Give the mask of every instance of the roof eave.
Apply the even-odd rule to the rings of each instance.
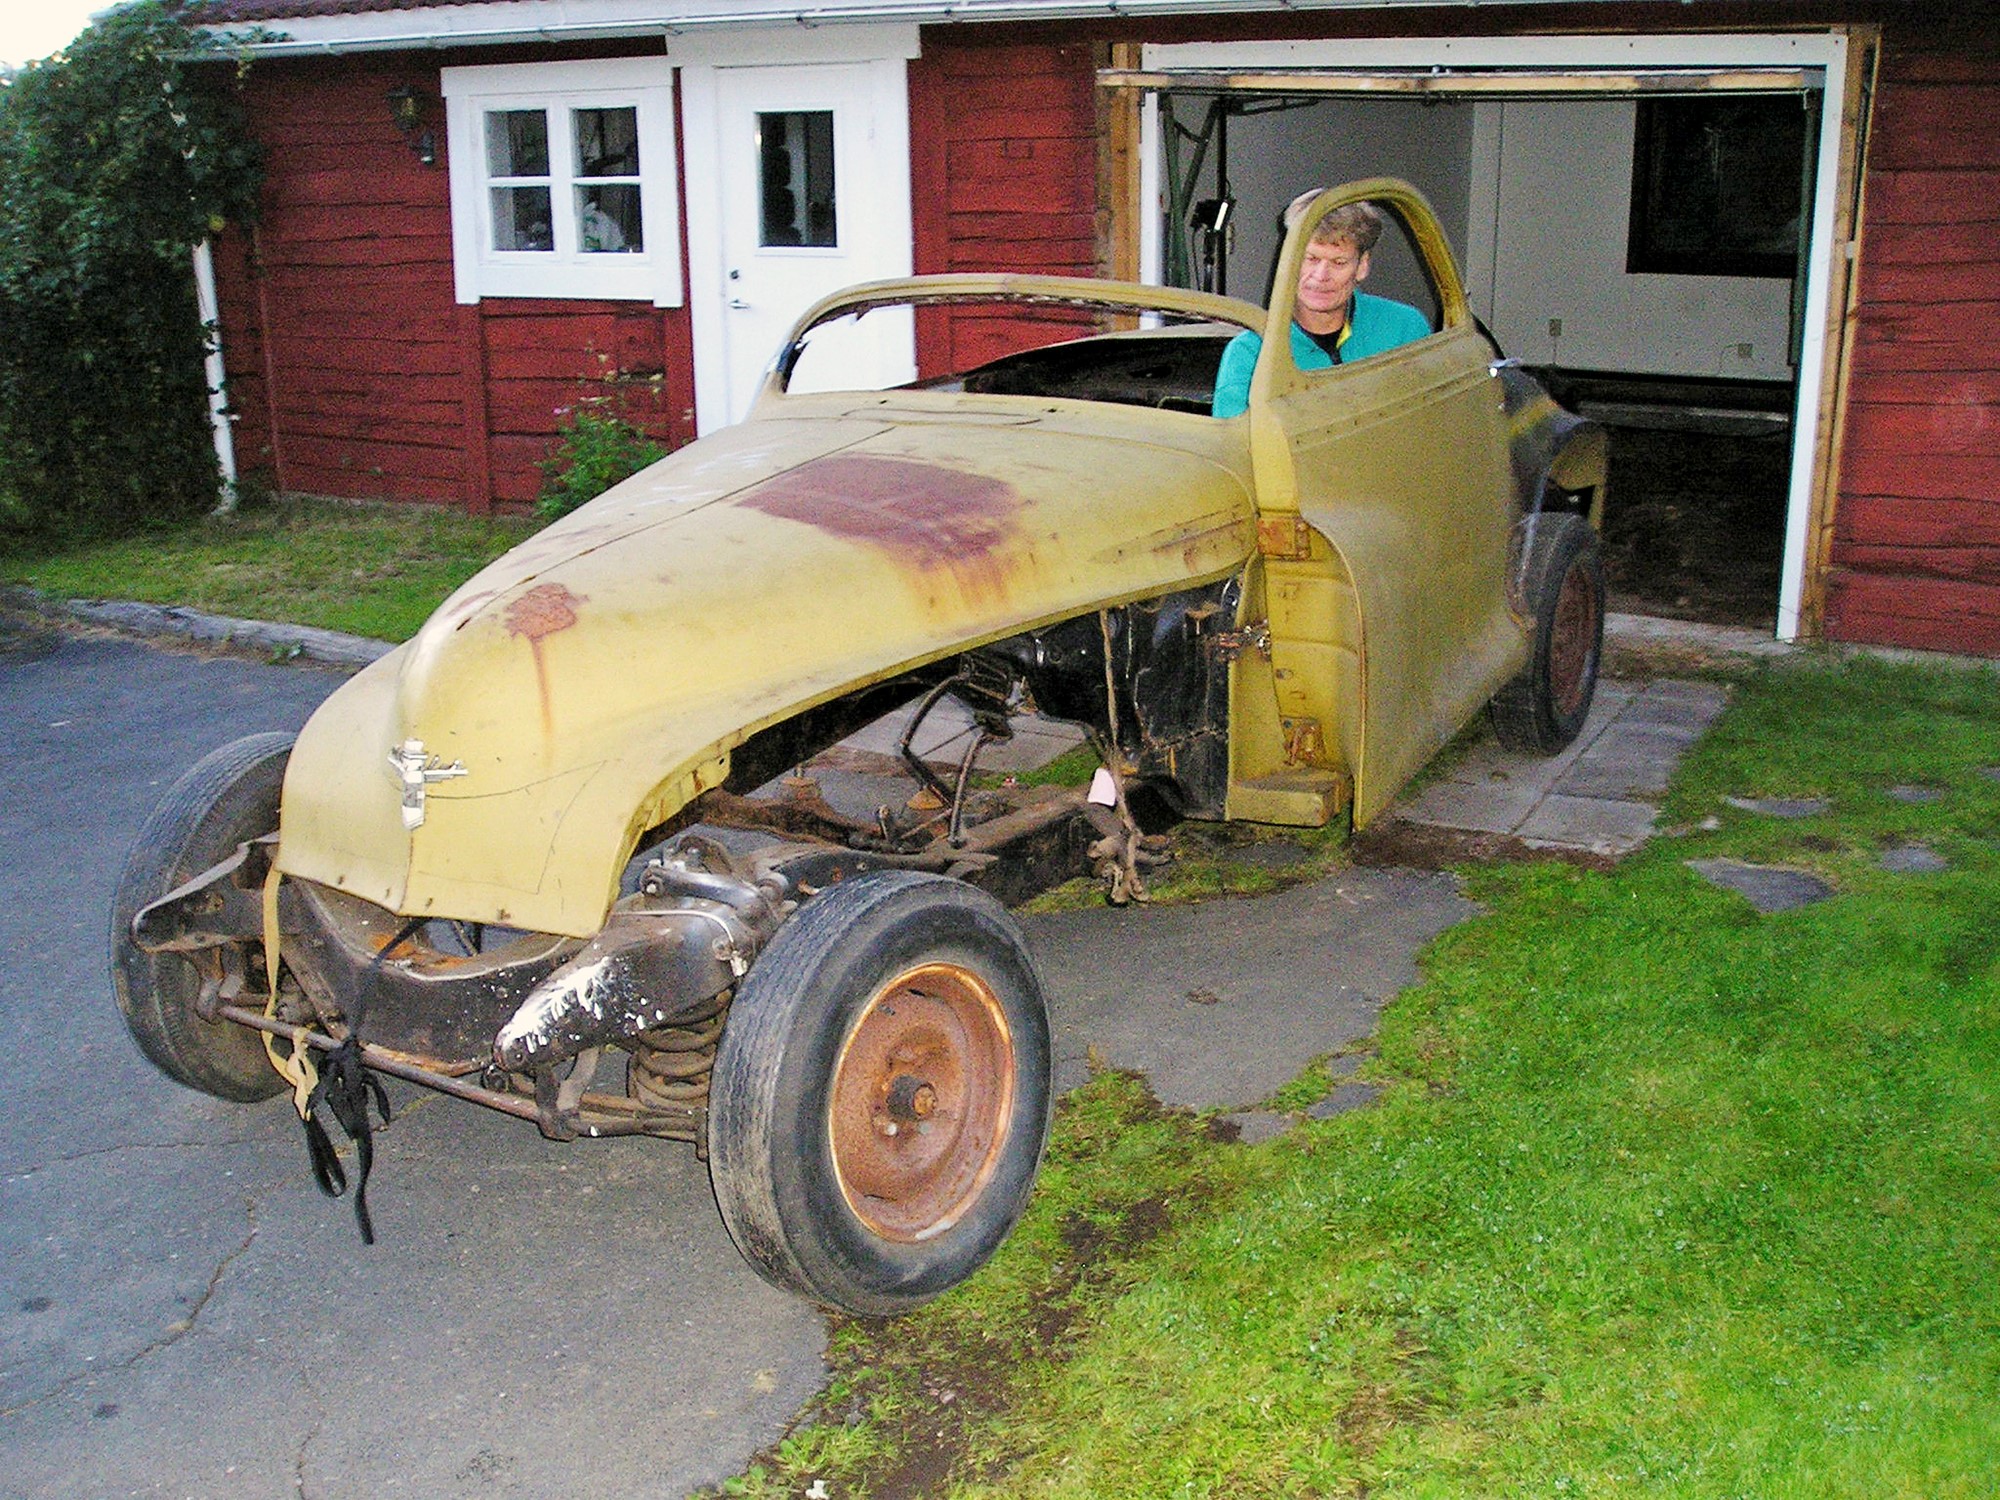
[[[569,0],[557,8],[569,19],[539,23],[530,18],[551,8],[518,1],[376,11],[215,25],[204,29],[216,40],[233,43],[232,52],[269,57],[663,37],[737,29],[806,28],[877,23],[925,24],[1123,18],[1199,13],[1320,10],[1374,10],[1445,5],[1472,7],[1492,0],[1210,0],[1193,7],[1185,0],[850,0],[844,4],[800,4],[793,0],[749,0],[731,7],[718,4],[661,5],[632,0]],[[1528,4],[1572,3],[1576,0],[1516,0]]]

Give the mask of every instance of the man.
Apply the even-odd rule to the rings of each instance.
[[[1313,230],[1300,268],[1291,334],[1293,358],[1301,371],[1321,370],[1374,355],[1427,336],[1432,331],[1425,316],[1412,306],[1359,291],[1359,283],[1369,275],[1371,253],[1383,230],[1382,214],[1371,204],[1362,200],[1325,213]],[[1212,410],[1216,417],[1236,416],[1247,408],[1251,379],[1261,348],[1260,335],[1246,330],[1226,347],[1218,372]],[[1288,232],[1322,190],[1316,188],[1296,197],[1286,210],[1285,222]]]

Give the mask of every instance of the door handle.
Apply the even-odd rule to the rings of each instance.
[[[752,305],[739,297],[731,297],[726,304],[727,308],[734,310],[749,310]]]

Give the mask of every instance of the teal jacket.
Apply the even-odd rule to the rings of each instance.
[[[1428,336],[1432,331],[1427,319],[1414,307],[1356,289],[1351,307],[1349,336],[1340,344],[1341,363],[1352,363]],[[1251,379],[1262,346],[1259,334],[1245,330],[1225,348],[1217,375],[1212,410],[1215,417],[1231,417],[1246,411]],[[1292,355],[1300,371],[1330,369],[1335,361],[1294,322],[1291,328]]]

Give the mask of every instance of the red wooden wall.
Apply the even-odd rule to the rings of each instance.
[[[629,302],[498,299],[462,307],[454,301],[448,176],[436,59],[376,57],[257,64],[246,90],[253,129],[268,151],[263,220],[253,232],[226,235],[218,256],[218,292],[240,470],[265,473],[279,491],[461,505],[475,512],[532,503],[562,415],[582,396],[612,394],[632,419],[668,446],[692,437],[692,353],[685,311]],[[424,166],[391,119],[386,93],[401,84],[419,88],[431,99],[438,160]]]
[[[2000,48],[1989,33],[1984,49],[1967,48],[1961,39],[1911,42],[1892,23],[1887,34],[1867,165],[1858,313],[1829,583],[1827,630],[1832,638],[2000,656],[2000,123]]]
[[[670,446],[692,438],[692,341],[686,312],[636,303],[491,299],[467,308],[454,302],[441,105],[436,105],[439,161],[424,167],[391,122],[386,91],[406,83],[437,99],[440,63],[503,60],[483,53],[259,62],[247,85],[254,127],[271,152],[265,216],[254,236],[228,235],[218,252],[223,332],[242,468],[266,470],[280,490],[490,507],[531,502],[563,410],[617,374],[631,415]],[[1833,638],[2000,655],[2000,170],[2000,45],[1987,27],[1925,32],[1892,8],[1868,153],[1857,330],[1835,516],[1826,627]],[[1091,28],[929,28],[910,74],[917,270],[1095,272],[1099,269],[1095,47],[1107,35],[1247,33],[1252,23],[1211,18]],[[929,311],[918,317],[918,360],[927,373],[974,364],[1050,336],[1018,322]],[[1256,30],[1366,29],[1362,15],[1260,17]],[[1423,13],[1434,30],[1480,29],[1480,17]],[[1836,8],[1801,3],[1767,8],[1769,24]]]
[[[910,65],[915,268],[919,273],[1008,271],[1091,276],[1097,269],[1097,130],[1093,49],[1087,44],[954,45],[929,32],[922,56]],[[918,364],[926,375],[968,367],[1057,337],[1046,323],[926,309],[918,318]]]

